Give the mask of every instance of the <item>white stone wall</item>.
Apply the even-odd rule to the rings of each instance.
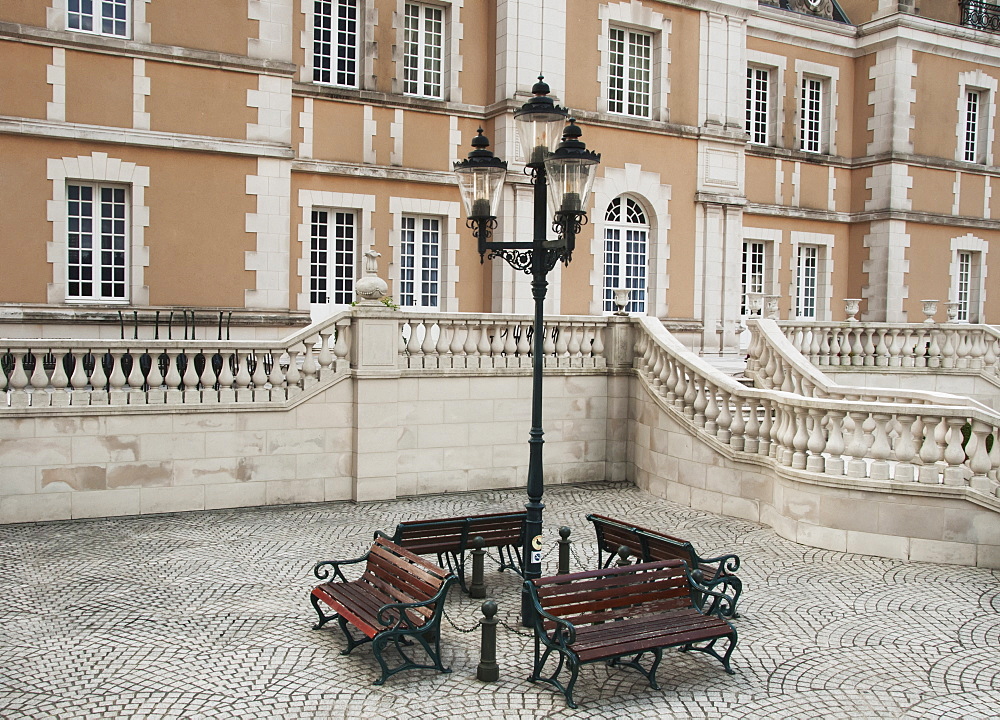
[[[885,484],[857,482],[851,488],[836,482],[825,484],[807,481],[805,475],[786,467],[775,466],[766,458],[735,452],[713,440],[695,434],[660,405],[640,381],[631,384],[628,461],[636,484],[653,494],[698,509],[767,524],[785,539],[824,549],[918,561],[1000,567],[1000,524],[995,513],[946,492],[923,489],[922,494],[890,493]]]

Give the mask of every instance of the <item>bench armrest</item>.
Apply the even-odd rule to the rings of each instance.
[[[711,558],[697,558],[699,563],[708,565],[719,564],[719,568],[716,573],[716,577],[735,574],[739,569],[741,564],[739,556],[735,554],[727,554]]]
[[[366,561],[370,553],[366,552],[363,556],[354,559],[321,561],[315,564],[313,568],[313,572],[316,577],[321,580],[325,580],[330,579],[332,575],[338,578],[343,582],[347,582],[346,578],[341,571],[341,566],[356,564]]]
[[[376,616],[379,623],[391,630],[402,629],[415,629],[436,623],[443,612],[443,604],[451,585],[458,579],[453,575],[449,575],[445,580],[434,596],[424,601],[387,603],[380,608]],[[412,624],[407,610],[433,605],[437,603],[432,618],[418,626]]]
[[[547,645],[555,645],[564,649],[575,642],[576,636],[576,630],[574,625],[565,619],[554,616],[543,609],[538,598],[534,584],[529,580],[525,580],[525,586],[528,590],[534,607],[535,615],[534,619],[536,634]],[[545,620],[555,623],[551,637],[544,627]]]
[[[688,568],[687,573],[691,588],[692,600],[699,611],[706,615],[715,615],[721,618],[730,618],[735,616],[736,603],[742,590],[742,584],[739,578],[727,575],[703,582],[696,580]]]

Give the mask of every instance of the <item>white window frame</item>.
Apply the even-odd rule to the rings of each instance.
[[[129,299],[128,267],[129,263],[129,189],[127,185],[75,180],[68,180],[66,189],[67,253],[67,283],[66,298],[68,302],[128,303]]]
[[[104,37],[120,39],[129,39],[141,42],[151,42],[150,26],[146,21],[146,4],[151,0],[124,0],[125,9],[127,17],[126,35],[116,35],[78,29],[70,27],[70,0],[49,0],[46,12],[46,26],[48,30],[78,32]],[[95,5],[99,8],[102,0],[94,0]]]
[[[614,290],[623,287],[630,289],[628,312],[642,315],[647,314],[649,281],[649,244],[651,232],[648,212],[639,200],[628,194],[615,197],[604,210],[605,222],[603,227],[604,249],[602,256],[603,293],[602,311],[607,314],[617,311],[614,301]],[[630,202],[641,216],[641,222],[630,221],[629,210]],[[615,202],[619,204],[619,220],[609,220],[608,216]],[[609,257],[611,250],[609,246],[613,241],[617,245],[614,258]]]
[[[354,283],[358,273],[358,213],[352,209],[314,207],[311,211],[309,261],[310,305],[331,305],[344,308],[354,301]],[[340,246],[341,239],[349,243],[350,249],[346,250]]]
[[[782,240],[782,231],[768,228],[757,228],[747,226],[743,227],[743,246],[752,243],[762,244],[764,253],[763,264],[762,293],[766,295],[775,294],[775,290],[778,286],[778,275],[781,264],[780,248]],[[739,311],[743,317],[749,316],[749,311],[746,305],[746,296],[745,279],[743,275],[742,252],[741,251],[740,284],[742,294],[739,302]]]
[[[817,319],[818,311],[819,261],[820,250],[819,246],[808,244],[802,244],[797,247],[796,254],[796,263],[794,305],[794,314],[797,319]]]
[[[781,130],[784,126],[785,116],[784,102],[785,94],[785,76],[787,61],[785,57],[757,51],[747,50],[748,71],[752,69],[766,71],[768,75],[767,112],[766,142],[758,143],[751,137],[749,141],[751,145],[762,146],[783,147],[783,140]]]
[[[982,165],[992,165],[994,161],[993,146],[998,80],[980,70],[959,74],[959,93],[957,102],[958,120],[956,128],[957,146],[955,160]],[[974,93],[977,98],[979,108],[971,121],[976,127],[970,128],[969,105],[969,96]],[[973,146],[970,153],[970,139]]]
[[[792,276],[789,294],[792,300],[791,315],[798,319],[807,319],[819,321],[829,321],[831,316],[833,264],[832,251],[834,244],[834,235],[828,234],[792,231],[791,236],[791,264]],[[816,247],[815,280],[815,316],[804,316],[800,314],[801,305],[800,290],[800,247]]]
[[[373,248],[375,240],[374,217],[376,198],[371,195],[300,189],[298,193],[298,203],[301,209],[300,221],[298,225],[297,236],[301,246],[297,267],[301,283],[296,306],[301,310],[308,310],[313,321],[318,321],[343,309],[344,305],[329,303],[319,304],[311,302],[311,290],[312,270],[311,255],[312,215],[314,211],[351,212],[355,215],[354,272],[355,280],[361,276],[362,261],[365,253]],[[385,263],[381,263],[379,273],[385,278]]]
[[[949,270],[950,284],[950,295],[953,301],[960,303],[958,320],[964,322],[979,323],[984,322],[984,310],[987,268],[986,257],[989,247],[986,241],[970,233],[964,236],[953,238],[951,242],[951,262]],[[965,288],[963,288],[963,254],[969,258],[968,274]]]
[[[358,89],[362,72],[361,44],[364,15],[361,0],[313,0],[312,17],[312,51],[310,61],[313,83]],[[326,46],[329,51],[321,55],[316,51]],[[328,67],[323,67],[323,59]]]
[[[771,145],[773,136],[772,131],[773,125],[771,118],[774,112],[772,69],[751,64],[747,66],[747,78],[745,124],[745,128],[750,144],[765,146]]]
[[[669,71],[670,53],[668,45],[672,22],[662,14],[636,3],[611,3],[599,6],[599,15],[602,26],[597,45],[601,56],[601,91],[598,109],[615,115],[661,121],[668,121]],[[650,37],[649,80],[649,102],[643,113],[629,112],[628,89],[628,76],[624,76],[623,97],[623,106],[620,111],[615,109],[611,76],[612,58],[612,30],[624,33],[627,47],[629,33],[638,33]],[[628,53],[626,52],[626,70],[628,61]]]
[[[149,264],[149,249],[144,245],[145,229],[149,224],[149,209],[144,203],[145,190],[149,185],[149,168],[109,157],[106,153],[95,152],[88,156],[49,158],[47,162],[47,179],[52,182],[52,199],[48,202],[47,218],[52,224],[52,241],[47,244],[47,258],[52,267],[52,280],[47,287],[47,301],[52,304],[102,304],[126,302],[141,306],[149,304],[149,290],[145,283],[145,269]],[[111,185],[127,188],[126,227],[126,298],[107,299],[69,297],[69,250],[68,188],[70,184]]]
[[[72,32],[78,32],[102,36],[127,39],[131,37],[132,11],[132,0],[64,0],[66,9],[65,28]]]
[[[839,68],[812,62],[797,60],[795,65],[796,75],[796,149],[811,154],[837,155],[836,141],[838,97],[837,86],[839,75]],[[815,82],[819,83],[820,95],[818,99],[818,121],[815,125],[815,135],[806,142],[806,133],[811,127],[805,123],[811,120],[808,116],[810,95],[804,91]]]
[[[613,114],[650,119],[652,112],[652,54],[654,37],[652,33],[640,31],[626,27],[612,26],[609,30],[609,63],[607,67],[608,77],[608,111]]]
[[[746,316],[750,315],[747,300],[749,294],[757,293],[762,296],[768,294],[768,243],[762,240],[752,239],[744,239],[743,243],[741,263],[741,315]],[[759,272],[754,272],[755,266],[759,266]]]
[[[461,203],[405,197],[389,197],[390,213],[393,217],[390,237],[391,263],[388,273],[392,295],[403,310],[458,312],[457,284],[459,277],[459,270],[457,264],[457,254],[460,244],[461,236],[456,227],[461,214]],[[422,307],[418,305],[404,306],[401,300],[400,272],[403,266],[402,241],[403,217],[431,217],[440,220],[439,259],[439,299],[437,308]]]
[[[425,311],[441,311],[443,277],[442,259],[443,253],[442,230],[444,223],[440,216],[405,214],[400,218],[399,239],[400,244],[399,257],[398,293],[397,302],[403,308]],[[427,242],[428,235],[434,238],[433,245]],[[412,284],[412,288],[407,291],[406,284]]]

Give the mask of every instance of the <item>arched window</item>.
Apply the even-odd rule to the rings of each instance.
[[[603,311],[608,312],[615,311],[614,290],[624,288],[630,289],[628,312],[641,314],[646,312],[647,268],[649,225],[646,215],[639,203],[627,196],[619,196],[609,204],[605,218]]]

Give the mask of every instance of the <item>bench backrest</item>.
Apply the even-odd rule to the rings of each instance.
[[[623,545],[628,548],[632,556],[646,562],[674,559],[684,560],[693,569],[697,567],[698,557],[691,543],[681,539],[634,525],[624,523],[618,520],[598,514],[591,514],[586,517],[594,523],[599,545],[602,551],[613,554]]]
[[[668,560],[543,578],[532,580],[540,606],[550,614],[568,621],[576,626],[588,625],[617,619],[692,607],[691,590],[684,562],[677,560]],[[546,624],[550,629],[555,623],[547,620]]]
[[[401,603],[424,602],[433,598],[439,591],[451,574],[446,570],[409,551],[384,537],[377,537],[368,555],[366,568],[362,576],[362,580],[375,587],[396,601]],[[432,605],[409,610],[410,620],[418,620],[414,613],[425,621],[433,616],[435,609]],[[423,622],[416,621],[417,626]]]
[[[526,512],[507,512],[464,517],[408,521],[397,524],[393,539],[396,543],[418,554],[449,552],[459,552],[470,547],[472,539],[477,536],[483,536],[486,547],[497,547],[507,545],[517,545],[522,542],[526,517]]]

